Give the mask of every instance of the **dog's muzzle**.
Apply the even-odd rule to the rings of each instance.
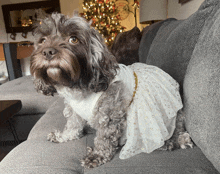
[[[59,51],[54,48],[49,47],[44,49],[43,49],[42,53],[45,58],[45,59],[49,60],[53,59],[56,54],[57,54],[57,52]]]

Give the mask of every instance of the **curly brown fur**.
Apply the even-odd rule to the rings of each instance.
[[[119,141],[126,127],[126,112],[128,107],[131,100],[131,96],[125,92],[125,87],[122,82],[116,82],[112,84],[100,98],[95,109],[94,114],[95,116],[91,122],[88,123],[97,130],[96,134],[96,138],[94,139],[94,143],[95,147],[93,149],[89,147],[87,156],[82,161],[82,165],[91,168],[96,167],[105,163],[111,160],[116,152],[119,145]]]
[[[55,88],[52,86],[45,84],[45,82],[40,79],[35,79],[34,82],[35,87],[37,91],[45,95],[52,96],[54,96],[54,92],[55,93],[57,92]]]

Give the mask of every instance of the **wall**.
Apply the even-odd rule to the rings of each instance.
[[[174,18],[179,19],[179,20],[188,18],[188,17],[198,10],[199,6],[205,1],[203,0],[192,0],[182,5],[178,3],[178,0],[168,0],[168,17],[170,18]]]
[[[121,21],[121,25],[125,27],[126,27],[125,31],[131,30],[135,25],[134,10],[133,6],[132,5],[134,4],[134,0],[128,0],[129,5],[129,9],[131,12],[130,12],[128,17],[125,19]],[[139,8],[138,10],[137,8],[136,13],[137,26],[141,31],[142,29],[142,27],[139,21]],[[131,13],[132,11],[134,13]]]
[[[83,12],[82,6],[83,0],[71,0],[73,1],[65,0],[60,0],[61,11],[62,13],[67,15],[72,16],[74,11],[73,9],[78,10],[80,14],[81,13]],[[130,12],[128,17],[126,19],[121,21],[121,25],[125,27],[126,27],[125,31],[132,29],[135,25],[135,21],[134,14]],[[134,12],[132,5],[134,4],[134,0],[128,0],[130,11]],[[137,15],[138,27],[141,28],[141,25],[139,23],[139,10],[137,10]]]
[[[83,1],[84,0],[70,0],[72,1],[68,0],[60,0],[61,13],[66,14],[64,15],[72,16],[74,12],[74,10],[78,10],[80,14],[82,12],[82,8],[80,8]]]

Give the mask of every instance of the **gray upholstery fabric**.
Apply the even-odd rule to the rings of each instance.
[[[145,59],[147,64],[154,65],[159,67],[169,74],[180,83],[181,92],[182,94],[182,89],[183,81],[186,69],[199,36],[205,22],[207,18],[210,14],[215,6],[220,0],[206,0],[197,11],[186,20],[182,20],[164,22],[162,26],[159,29],[153,41],[147,56],[143,54],[141,60]],[[140,48],[146,49],[141,45],[143,42],[140,45]],[[143,52],[144,50],[139,51]]]
[[[146,59],[149,51],[152,43],[157,33],[161,26],[165,23],[167,24],[172,21],[176,21],[177,20],[173,18],[169,18],[169,19],[158,22],[146,27],[142,30],[142,37],[139,48],[139,61],[143,63],[146,63]]]
[[[184,150],[179,150],[171,152],[163,151],[156,151],[150,154],[143,154],[137,155],[129,159],[125,160],[120,160],[118,153],[113,160],[109,163],[94,169],[85,169],[85,174],[156,174],[212,174],[219,174],[209,161],[206,159],[199,148],[194,148],[196,149],[186,150],[184,153]]]
[[[85,153],[86,148],[82,148],[86,142],[86,137],[76,141],[72,141],[65,143],[58,144],[49,142],[44,139],[28,140],[24,142],[11,151],[4,159],[0,164],[0,173],[3,174],[74,174],[83,173],[83,169],[80,165],[80,161],[77,159],[81,159]]]
[[[189,64],[184,82],[185,109],[184,110],[187,118],[186,122],[187,128],[194,141],[201,149],[207,157],[220,172],[220,127],[219,129],[220,121],[220,64],[220,0],[212,11],[203,28]]]
[[[194,142],[199,146],[206,156],[220,172],[220,132],[218,127],[220,123],[220,118],[219,113],[220,109],[219,98],[219,82],[220,84],[219,57],[220,53],[219,48],[220,40],[219,38],[220,34],[219,30],[220,26],[220,0],[205,0],[196,13],[195,13],[187,19],[182,21],[177,21],[165,22],[158,31],[150,47],[148,54],[146,57],[146,63],[157,66],[170,74],[175,79],[179,82],[184,94],[184,111],[186,115],[186,126]],[[183,84],[183,79],[184,81],[184,87]]]
[[[36,92],[34,88],[33,79],[31,76],[26,76],[8,82],[2,85],[0,85],[0,100],[21,100],[22,102],[22,108],[18,114],[17,115],[39,114],[43,113],[44,114],[52,103],[53,103],[56,97],[55,98],[51,96],[45,96]]]
[[[133,173],[141,174],[145,174],[147,173],[152,174],[156,173],[161,174],[174,174],[172,173],[181,174],[218,174],[218,173],[211,163],[208,161],[199,148],[184,150],[177,150],[172,152],[162,151],[156,151],[150,154],[141,154],[126,160],[120,160],[118,152],[112,161],[95,169],[85,169],[80,165],[80,161],[86,154],[86,146],[93,146],[94,134],[88,134],[79,140],[71,141],[59,144],[46,141],[47,134],[55,129],[63,130],[66,121],[62,113],[64,105],[62,99],[58,99],[49,109],[45,115],[39,120],[30,133],[27,141],[21,144],[11,151],[0,164],[0,173],[3,174],[77,174],[84,174],[82,173],[91,174],[135,174]]]
[[[163,151],[157,150],[149,154],[142,153],[131,158],[124,160],[119,159],[119,155],[120,149],[114,158],[111,162],[94,169],[85,169],[85,174],[143,174],[199,174],[219,174],[219,173],[201,152],[201,150],[197,147],[193,148],[195,149],[191,149],[183,150],[181,149],[170,152],[168,151]],[[87,145],[93,147],[94,143],[93,144],[94,135],[87,138]]]
[[[51,106],[46,113],[35,125],[32,129],[28,137],[28,139],[44,139],[46,140],[48,134],[56,129],[62,131],[66,122],[66,120],[64,116],[63,115],[64,104],[63,99],[59,97]]]
[[[63,130],[65,123],[65,119],[62,114],[63,106],[63,102],[61,98],[60,100],[54,103],[48,111],[39,121],[33,129],[29,135],[28,140],[24,142],[11,151],[4,159],[0,164],[0,173],[3,174],[74,174],[83,173],[83,168],[81,167],[79,159],[81,159],[85,156],[86,152],[86,142],[87,136],[81,139],[76,141],[70,141],[66,143],[61,143],[61,144],[49,142],[46,138],[48,133],[49,133],[55,129]]]

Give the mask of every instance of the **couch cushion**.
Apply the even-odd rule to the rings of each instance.
[[[209,16],[215,6],[215,3],[210,3],[210,5],[205,5],[211,0],[206,0],[203,4],[195,13],[185,20],[179,20],[175,21],[175,20],[164,22],[162,26],[159,29],[151,45],[147,55],[139,53],[141,60],[145,59],[147,64],[153,65],[157,66],[162,69],[173,77],[180,85],[181,95],[182,91],[183,81],[188,63],[191,57],[193,51],[196,44],[201,31],[206,20]],[[146,42],[141,41],[140,48],[144,48],[138,52],[144,52],[145,47],[141,45]],[[145,38],[143,35],[143,39]]]
[[[220,10],[220,1],[216,0],[210,0],[209,3],[216,3],[216,5],[213,9],[211,15],[207,19],[199,38],[188,67],[186,75],[184,82],[184,89],[185,107],[184,111],[186,115],[186,125],[189,132],[194,142],[199,146],[206,156],[220,172],[220,131],[219,127],[220,123],[220,68]],[[206,4],[207,6],[213,4]]]
[[[117,153],[113,160],[110,162],[97,168],[91,169],[85,169],[81,167],[79,160],[85,156],[86,152],[86,142],[93,140],[94,136],[90,135],[84,137],[79,140],[59,144],[50,142],[45,140],[34,139],[25,141],[10,152],[0,164],[0,170],[1,174],[84,174],[82,173],[89,174],[135,174],[133,173],[142,174],[151,173],[164,174],[219,174],[210,162],[206,158],[198,147],[186,150],[177,150],[172,152],[162,151],[156,151],[150,154],[140,154],[128,159],[124,160],[119,159],[119,153]]]
[[[216,174],[218,173],[211,163],[208,161],[199,148],[195,147],[197,148],[185,150],[177,150],[172,152],[160,151],[156,151],[150,154],[141,154],[126,160],[120,160],[118,156],[120,154],[118,153],[111,162],[97,168],[93,169],[85,169],[84,172],[88,174],[92,173],[96,174],[115,173],[121,173],[132,174],[137,173],[141,174],[150,173],[161,173],[171,174],[175,173],[182,174],[192,173],[199,174],[210,174],[208,173]],[[55,129],[62,130],[67,120],[63,116],[62,111],[64,107],[63,99],[58,99],[49,109],[46,113],[38,122],[34,127],[31,132],[29,136],[28,141],[33,142],[41,142],[46,145],[47,143],[49,150],[51,146],[52,147],[58,147],[53,143],[47,142],[46,139],[47,134]],[[81,169],[78,160],[84,157],[87,145],[93,147],[94,134],[89,134],[82,139],[74,141],[74,143],[68,142],[66,146],[59,145],[59,151],[65,151],[65,155],[68,155],[67,158],[61,157],[61,160],[68,161],[64,163],[68,163],[72,154],[72,166],[79,165],[77,169],[78,172],[81,173],[83,169]],[[57,161],[53,162],[53,154],[50,155],[49,153],[57,153],[53,151],[43,152],[48,150],[44,147],[41,153],[49,154],[47,155],[51,157],[46,160],[51,160],[54,166]],[[74,146],[71,152],[69,152],[70,146]],[[75,151],[81,148],[81,153]],[[69,166],[65,166],[63,166],[70,170]],[[42,147],[38,147],[38,148],[42,149]],[[33,145],[29,144],[31,147]]]
[[[36,114],[45,113],[49,107],[54,101],[56,97],[48,96],[44,96],[43,94],[37,93],[34,87],[33,80],[34,79],[30,76],[26,76],[19,78],[0,85],[0,99],[3,100],[21,100],[22,102],[22,108],[17,115],[21,115]]]
[[[3,160],[0,164],[0,173],[3,174],[76,174],[83,173],[83,167],[81,167],[79,159],[82,159],[86,152],[86,137],[76,141],[70,141],[66,143],[54,143],[50,142],[45,139],[28,140],[24,142],[12,150]]]
[[[63,130],[66,123],[66,118],[63,116],[64,102],[62,98],[58,97],[50,107],[43,117],[41,117],[39,121],[38,121],[32,129],[28,137],[28,139],[42,139],[46,140],[48,134],[53,131],[55,130],[59,130],[61,131]]]
[[[183,150],[181,149],[172,151],[172,152],[167,151],[163,151],[157,150],[149,154],[143,153],[134,156],[128,159],[123,160],[119,159],[119,153],[120,149],[112,161],[106,164],[94,169],[85,169],[85,174],[107,174],[105,173],[114,174],[147,174],[145,173],[153,174],[157,173],[158,174],[218,174],[218,172],[213,166],[207,159],[198,147],[194,147],[196,148]],[[94,134],[93,136],[88,136],[87,141],[87,145],[93,147]]]
[[[66,143],[55,143],[47,141],[47,134],[57,129],[62,131],[65,125],[66,120],[63,116],[62,112],[64,107],[63,100],[64,99],[58,98],[58,100],[54,102],[44,116],[40,118],[40,119],[33,128],[28,136],[28,140],[24,142],[11,151],[3,160],[0,164],[0,174],[12,174],[14,173],[27,174],[74,174],[83,173],[83,167],[81,167],[79,160],[83,158],[86,154],[86,142],[87,138],[86,136],[78,140],[74,141],[70,141]]]
[[[146,63],[147,56],[150,49],[152,43],[154,39],[157,34],[158,31],[163,24],[166,23],[166,25],[170,23],[172,21],[176,21],[176,19],[174,18],[170,18],[159,22],[157,22],[149,26],[145,27],[142,31],[142,36],[139,49],[139,61],[143,63]]]

